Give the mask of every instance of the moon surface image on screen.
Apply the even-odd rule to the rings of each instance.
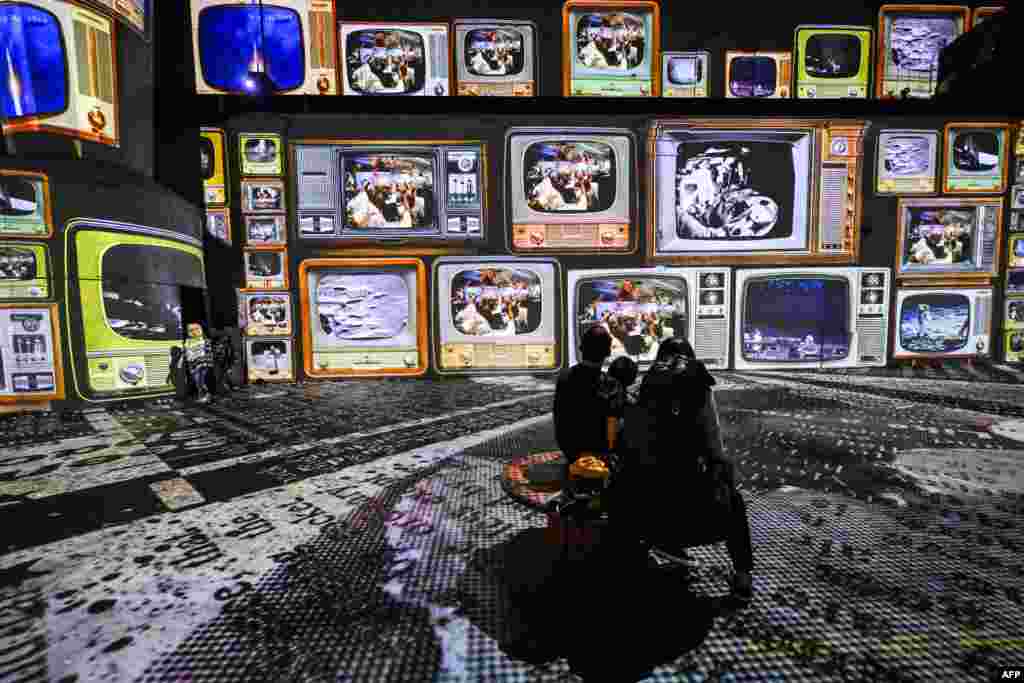
[[[901,346],[908,351],[920,353],[948,353],[960,350],[965,347],[969,339],[970,311],[968,298],[960,295],[942,294],[940,295],[926,295],[908,298],[902,305],[900,326]]]
[[[362,273],[341,275],[326,275],[320,278],[317,290],[318,313],[322,332],[328,336],[341,340],[390,339],[402,333],[409,323],[409,291],[405,280],[401,275],[386,273]]]
[[[957,25],[953,18],[925,17],[898,17],[893,20],[890,41],[891,64],[898,71],[911,71],[920,74],[927,74],[937,68],[940,51],[957,37]]]
[[[902,176],[917,175],[927,173],[931,164],[931,150],[928,138],[917,136],[900,136],[888,138],[885,143],[884,164],[885,171],[891,176]]]

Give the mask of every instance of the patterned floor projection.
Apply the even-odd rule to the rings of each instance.
[[[558,637],[523,646],[541,626],[596,627],[592,658],[644,659],[650,670],[628,681],[988,681],[995,666],[1020,666],[1024,659],[1024,503],[1024,374],[1007,367],[818,373],[719,373],[718,397],[727,448],[738,463],[756,547],[755,598],[749,609],[708,620],[708,597],[725,594],[731,567],[723,546],[691,550],[689,590],[671,570],[621,578],[602,593],[547,592],[559,549],[544,540],[545,515],[511,495],[508,464],[553,449],[550,380],[528,378],[348,382],[249,387],[206,408],[164,402],[141,408],[0,417],[0,681],[280,682],[285,681],[572,681],[587,670],[588,653]]]

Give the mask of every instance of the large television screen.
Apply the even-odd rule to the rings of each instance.
[[[842,26],[799,26],[796,31],[795,47],[796,63],[796,98],[867,98],[870,84],[873,31],[870,27]]]
[[[939,56],[942,49],[951,43],[965,31],[969,8],[961,6],[938,7],[931,5],[883,5],[880,11],[879,26],[878,76],[876,80],[876,96],[880,98],[929,98],[934,94],[938,79]]]
[[[505,197],[511,230],[508,236],[508,246],[513,253],[577,253],[632,252],[636,246],[637,187],[635,163],[635,142],[632,132],[620,129],[572,129],[512,128],[506,134],[507,153]]]
[[[67,230],[67,262],[69,266],[67,300],[71,312],[71,338],[83,340],[72,348],[77,389],[85,400],[111,400],[128,396],[155,395],[170,392],[169,377],[170,349],[184,340],[183,307],[189,297],[204,297],[205,281],[201,243],[197,240],[160,229],[96,220],[71,221]]]
[[[0,2],[0,54],[5,55],[5,78],[1,79],[0,97],[3,107],[5,133],[26,132],[50,132],[115,146],[119,143],[119,115],[114,28],[112,19],[82,7],[58,0],[26,0],[22,2]]]
[[[504,257],[473,259],[445,257],[434,263],[434,288],[437,355],[439,372],[471,373],[488,371],[529,372],[555,371],[560,365],[559,342],[559,323],[562,307],[557,264],[549,259],[511,259]]]
[[[383,241],[402,238],[434,243],[438,241],[480,241],[485,239],[486,195],[486,148],[482,142],[453,140],[448,142],[419,143],[414,141],[381,142],[296,143],[294,155],[297,167],[297,196],[299,237],[304,240]]]
[[[396,375],[421,375],[427,370],[426,329],[427,325],[425,265],[418,259],[316,259],[301,263],[300,270],[304,318],[302,324],[306,340],[305,363],[306,373],[311,376]]]
[[[808,262],[851,262],[858,247],[859,201],[863,133],[866,125],[862,122],[707,120],[662,120],[651,123],[650,175],[654,183],[650,220],[649,257],[674,261],[715,256],[750,262],[802,260]]]
[[[660,26],[660,9],[656,2],[595,3],[589,6],[585,0],[570,0],[563,6],[563,47],[566,66],[563,87],[563,96],[658,96],[659,84],[654,68],[660,68],[659,40]]]
[[[961,124],[953,123],[947,125],[945,131],[945,172],[943,190],[947,193],[1002,193],[1006,189],[1008,170],[1010,130],[1008,124]]]
[[[447,24],[405,22],[379,23],[342,22],[340,29],[345,95],[396,95],[443,96],[451,94],[449,76],[449,30]]]
[[[454,41],[453,46],[458,82],[458,95],[479,96],[533,96],[537,94],[537,26],[529,21],[490,20],[486,19],[459,19],[454,21]]]
[[[949,199],[901,199],[899,203],[899,228],[897,273],[902,276],[957,281],[968,279],[983,281],[995,274],[998,264],[998,252],[1001,235],[1002,202],[998,200]]]
[[[792,65],[792,52],[748,52],[731,50],[726,52],[726,98],[790,98],[790,84]]]
[[[326,95],[338,93],[335,51],[334,4],[332,0],[270,0],[266,2],[240,3],[233,0],[191,0],[197,92],[203,94],[231,93],[236,94],[305,95]]]
[[[743,336],[741,353],[744,360],[778,362],[816,360],[844,360],[850,353],[850,284],[847,278],[814,277],[771,277],[747,282],[742,313]]]
[[[925,130],[882,130],[879,135],[877,146],[876,181],[876,194],[883,195],[937,194],[939,137],[937,132]]]

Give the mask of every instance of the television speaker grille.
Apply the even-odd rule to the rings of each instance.
[[[990,334],[991,326],[991,318],[992,296],[989,294],[978,297],[974,307],[974,322],[972,334],[975,336],[985,336]]]
[[[298,173],[298,209],[319,210],[334,210],[336,203],[334,188],[338,187],[337,181],[336,156],[333,149],[329,147],[298,147],[296,154]]]
[[[158,355],[150,355],[146,356],[145,362],[146,376],[147,374],[146,384],[151,387],[161,387],[167,385],[170,372],[170,355],[168,351],[168,354]]]
[[[705,361],[712,360],[716,362],[724,360],[727,355],[728,333],[728,324],[726,318],[707,320],[700,319],[696,321],[693,345],[697,358]]]
[[[334,68],[335,64],[334,52],[332,44],[333,37],[332,18],[330,12],[311,11],[309,15],[310,29],[312,35],[311,54],[311,69],[329,69]]]
[[[858,318],[857,325],[858,351],[862,361],[866,359],[878,361],[884,360],[884,316],[866,318]]]
[[[78,85],[79,93],[84,96],[99,99],[108,104],[114,103],[112,63],[112,46],[110,34],[80,21],[74,21]]]
[[[448,39],[447,34],[441,33],[434,33],[429,36],[430,59],[431,67],[431,73],[435,78],[447,80],[449,76],[448,62],[449,58],[448,43]]]
[[[847,185],[848,172],[846,164],[826,164],[822,171],[820,213],[819,220],[820,232],[819,243],[823,251],[843,251],[844,247]]]
[[[995,265],[997,241],[996,211],[987,209],[983,209],[982,220],[982,251],[980,257],[980,266],[986,270],[992,270]]]

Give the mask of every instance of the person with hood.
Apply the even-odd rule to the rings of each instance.
[[[716,404],[712,391],[715,381],[704,365],[696,359],[692,346],[684,338],[674,337],[663,341],[652,365],[641,384],[636,405],[625,407],[623,436],[618,451],[623,468],[611,482],[608,505],[613,544],[619,556],[645,561],[650,544],[670,543],[674,547],[693,547],[725,540],[734,570],[732,597],[745,606],[752,597],[753,548],[745,503],[736,486],[735,466],[724,453]]]

